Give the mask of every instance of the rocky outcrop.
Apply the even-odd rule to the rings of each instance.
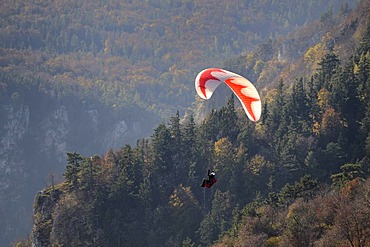
[[[69,126],[68,112],[65,106],[63,104],[53,112],[39,124],[42,131],[40,133],[40,143],[41,151],[45,156],[49,157],[56,157],[59,162],[63,162],[65,159],[65,155],[67,148],[68,135],[70,130],[71,126]]]
[[[4,105],[1,110],[2,119],[0,120],[2,124],[0,135],[0,218],[2,223],[0,225],[0,235],[3,239],[0,243],[11,240],[12,236],[21,233],[17,225],[24,220],[30,219],[29,214],[27,218],[26,214],[25,205],[18,204],[22,199],[21,193],[27,184],[17,182],[20,180],[26,180],[29,175],[26,170],[25,160],[23,159],[25,150],[24,152],[22,145],[29,128],[29,116],[30,114],[28,106],[22,105]]]
[[[49,238],[52,227],[53,221],[53,212],[56,205],[62,193],[62,186],[59,186],[59,188],[49,188],[49,190],[45,190],[38,192],[35,198],[34,205],[33,216],[34,214],[34,227],[32,231],[31,237],[32,241],[32,246],[35,247],[50,246]]]
[[[17,106],[7,105],[3,107],[4,116],[2,130],[3,135],[1,135],[0,142],[0,188],[5,189],[9,188],[11,183],[11,178],[16,177],[21,170],[17,169],[18,165],[14,165],[22,161],[19,158],[24,154],[20,147],[22,141],[24,137],[28,130],[29,124],[29,116],[30,112],[28,107],[23,105]],[[15,152],[18,155],[14,155]]]
[[[62,178],[66,162],[66,153],[75,151],[87,156],[103,153],[108,149],[121,147],[126,144],[134,144],[137,139],[149,136],[153,127],[156,123],[155,116],[139,109],[134,110],[136,115],[129,114],[124,110],[112,113],[110,110],[99,105],[95,108],[74,102],[52,103],[46,107],[40,107],[40,103],[36,104],[11,104],[0,106],[0,217],[1,221],[0,228],[0,246],[7,245],[17,238],[26,237],[30,233],[32,225],[32,209],[33,197],[41,188],[50,185],[50,175],[59,182]]]

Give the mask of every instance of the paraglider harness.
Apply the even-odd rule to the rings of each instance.
[[[215,172],[213,171],[211,172],[208,168],[208,179],[204,178],[202,182],[201,187],[211,188],[217,181],[217,179],[215,177]]]

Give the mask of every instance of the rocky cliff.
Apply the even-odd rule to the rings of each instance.
[[[66,164],[66,152],[75,151],[87,156],[102,153],[111,148],[120,147],[127,143],[132,144],[138,139],[149,136],[158,119],[155,115],[139,109],[132,108],[119,110],[96,104],[90,104],[76,100],[58,102],[48,99],[39,98],[28,101],[16,102],[0,106],[0,222],[0,245],[2,246],[21,237],[27,237],[31,229],[32,223],[32,204],[35,193],[42,188],[60,180]]]

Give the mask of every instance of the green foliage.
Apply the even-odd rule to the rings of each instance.
[[[233,195],[228,191],[224,192],[217,190],[214,197],[212,204],[212,208],[210,212],[205,216],[203,221],[202,221],[199,229],[201,237],[200,241],[205,245],[206,245],[215,241],[221,233],[229,229],[231,225],[230,219],[232,215],[232,210],[235,206],[235,199]]]
[[[318,69],[307,83],[305,78],[300,77],[291,85],[281,79],[276,89],[271,90],[265,105],[264,120],[257,124],[246,121],[243,111],[239,114],[232,96],[225,106],[218,110],[214,110],[197,126],[192,116],[182,123],[179,111],[169,119],[169,123],[161,123],[155,129],[150,139],[138,141],[135,147],[127,145],[117,150],[111,150],[101,157],[84,158],[77,153],[68,153],[65,177],[67,186],[74,190],[63,191],[47,218],[37,217],[40,230],[46,227],[45,236],[51,245],[64,244],[99,246],[186,246],[205,245],[225,241],[229,246],[258,245],[311,246],[320,240],[323,247],[338,235],[339,246],[355,240],[346,238],[346,233],[354,233],[356,228],[361,230],[359,242],[366,243],[369,211],[367,206],[369,186],[367,169],[370,155],[366,150],[370,142],[368,132],[369,126],[368,80],[370,72],[366,57],[369,51],[362,47],[349,61],[341,61],[333,51],[329,51],[318,64]],[[114,45],[114,38],[141,30],[151,33],[168,33],[184,37],[182,28],[170,29],[153,26],[122,20],[115,16],[102,16],[104,30],[119,28],[123,33],[111,32],[103,38],[96,34],[91,34],[96,40],[86,44],[78,43],[79,35],[61,40],[55,54],[63,53],[66,47],[93,46],[103,59],[98,72],[107,75],[116,75],[116,65],[126,61],[117,55],[129,54],[131,60],[142,61],[153,56],[163,63],[171,64],[170,74],[162,74],[163,78],[184,79],[184,71],[172,63],[172,55],[157,47],[153,55],[145,42],[152,42],[151,35],[133,45]],[[104,98],[107,100],[115,95],[128,96],[122,92],[136,88],[145,88],[145,98],[151,102],[157,96],[151,89],[164,86],[155,84],[141,85],[140,81],[149,80],[144,74],[154,72],[150,69],[139,76],[133,72],[128,85],[117,82],[101,85]],[[173,6],[204,10],[209,7],[205,2],[190,3],[159,1],[155,3],[144,3],[159,9],[150,15],[153,20],[161,21],[158,16],[166,15],[165,10]],[[198,187],[208,167],[217,170],[217,182],[211,190]],[[108,4],[97,7],[97,18],[101,15],[100,9],[111,8],[112,12],[132,7],[130,3],[126,7],[117,2],[114,9]],[[330,181],[341,183],[342,190],[318,191]],[[176,23],[195,27],[200,20],[184,21],[181,17]],[[220,38],[216,37],[211,49],[225,49]],[[268,61],[272,48],[269,42],[263,46],[269,51],[262,54]],[[48,203],[39,196],[35,208],[40,209]],[[68,72],[63,68],[63,81],[69,79],[75,69]],[[255,58],[249,57],[251,63],[258,71],[260,62]],[[90,16],[82,26],[76,25],[77,29],[95,20]],[[52,61],[63,67],[69,67],[56,58]],[[358,65],[358,70],[349,70],[354,63]],[[130,19],[129,11],[120,17]],[[66,23],[66,15],[59,21]],[[349,203],[355,198],[356,206]]]
[[[363,172],[363,168],[361,164],[345,164],[340,167],[340,168],[342,172],[340,173],[334,174],[330,177],[333,181],[333,185],[340,186],[344,186],[345,183],[349,181],[353,180],[357,178],[364,178],[365,173]]]
[[[64,175],[66,182],[67,183],[76,190],[78,189],[78,173],[80,172],[81,168],[81,164],[83,159],[79,153],[74,152],[72,153],[67,153],[67,162],[66,169]]]
[[[177,108],[182,111],[188,107],[194,99],[192,86],[189,81],[199,69],[210,65],[208,61],[212,61],[212,65],[220,66],[225,60],[230,60],[228,67],[244,74],[253,74],[251,80],[257,79],[265,63],[274,56],[274,45],[271,39],[267,42],[265,40],[288,32],[319,17],[321,11],[329,7],[328,2],[323,0],[302,2],[298,0],[278,2],[243,1],[239,0],[232,3],[221,1],[215,4],[211,1],[191,3],[187,1],[178,1],[174,4],[164,1],[147,1],[137,2],[116,0],[105,2],[83,0],[76,4],[66,0],[61,2],[47,1],[43,2],[19,0],[15,1],[7,0],[3,2],[0,17],[2,21],[0,49],[1,66],[0,75],[1,80],[0,91],[7,101],[18,101],[26,97],[27,91],[33,85],[39,94],[45,94],[59,100],[74,95],[81,99],[97,98],[109,107],[122,108],[135,105],[167,117]],[[261,43],[257,48],[255,58],[251,60],[251,66],[247,71],[243,63],[233,64],[232,58],[247,50],[251,50]],[[339,9],[339,4],[330,10],[332,14]],[[340,9],[345,13],[349,6]],[[244,63],[245,57],[240,57]]]
[[[306,200],[310,199],[315,193],[318,189],[318,182],[310,177],[306,175],[300,179],[300,181],[295,182],[294,185],[287,184],[283,187],[278,196],[278,199],[281,205],[289,205],[298,198],[302,198]]]
[[[241,238],[240,232],[243,228],[254,241],[272,246],[290,243],[292,247],[320,239],[320,232],[335,226],[334,214],[317,224],[320,218],[314,214],[318,209],[312,207],[311,201],[317,198],[320,185],[332,179],[334,183],[344,186],[358,177],[366,178],[366,172],[362,173],[361,165],[350,165],[349,161],[354,157],[366,164],[366,154],[350,149],[350,143],[343,136],[359,130],[360,126],[349,130],[350,125],[343,125],[339,128],[333,128],[335,122],[324,119],[332,115],[311,109],[320,100],[309,102],[308,97],[310,91],[305,88],[302,80],[297,80],[290,89],[284,89],[282,81],[270,105],[264,124],[254,124],[240,119],[245,117],[237,114],[232,97],[222,109],[212,111],[201,125],[196,125],[192,116],[183,124],[178,112],[166,123],[158,124],[150,140],[140,140],[135,148],[127,145],[117,150],[111,150],[103,157],[84,158],[77,153],[68,153],[65,178],[72,191],[66,191],[58,202],[53,213],[53,225],[49,218],[39,222],[38,227],[54,228],[61,233],[49,241],[55,244],[63,244],[67,241],[77,244],[87,240],[93,246],[105,245],[110,246],[140,246],[149,244],[153,246],[190,246],[196,244],[207,245],[223,239],[230,245],[235,241],[252,241]],[[215,191],[200,189],[201,176],[210,166],[216,170],[218,182],[214,186]],[[345,107],[339,107],[333,91],[327,91],[328,104],[335,105],[338,119],[344,116]],[[346,73],[338,67],[327,84],[335,86],[337,73]],[[81,214],[86,217],[75,221],[73,228],[67,220],[67,214],[74,218]],[[367,144],[362,138],[353,138],[360,148]],[[361,122],[366,114],[355,114],[355,122]],[[316,132],[312,118],[320,121],[320,128]],[[71,230],[85,232],[76,238],[71,234]],[[368,103],[359,101],[364,110]],[[241,227],[247,219],[248,225]],[[357,95],[363,93],[358,86],[359,91]],[[341,167],[342,173],[336,173]],[[275,130],[272,134],[269,127]],[[316,84],[316,78],[311,82]]]

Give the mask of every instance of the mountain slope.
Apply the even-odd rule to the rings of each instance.
[[[275,36],[293,31],[298,26],[319,18],[321,13],[333,6],[335,13],[344,1],[289,1],[266,3],[258,1],[235,1],[231,4],[227,1],[194,1],[176,1],[170,4],[166,1],[141,2],[137,3],[114,1],[107,2],[95,1],[82,1],[75,3],[68,1],[49,2],[27,1],[5,1],[2,6],[1,19],[2,19],[1,34],[3,53],[2,66],[8,70],[2,70],[6,78],[11,70],[22,76],[27,76],[27,67],[42,81],[43,87],[50,88],[58,87],[62,94],[69,94],[70,90],[64,88],[67,83],[83,87],[77,93],[80,97],[87,90],[93,90],[107,104],[120,106],[135,103],[163,114],[178,109],[184,111],[194,99],[191,84],[195,73],[205,67],[220,66],[223,61],[231,57],[253,49],[255,45]],[[33,62],[26,62],[29,56]]]
[[[141,246],[145,245],[158,246],[306,246],[367,246],[369,239],[369,212],[368,202],[370,170],[370,153],[368,147],[370,139],[370,93],[370,24],[356,28],[360,34],[358,46],[348,59],[341,59],[330,49],[318,62],[314,76],[307,83],[298,77],[288,88],[282,80],[269,96],[261,121],[257,124],[248,121],[243,111],[235,107],[234,98],[230,98],[225,106],[208,114],[201,124],[195,125],[193,117],[181,124],[179,113],[171,117],[167,124],[163,123],[156,127],[151,138],[139,141],[135,147],[127,145],[119,149],[111,150],[102,156],[84,157],[76,153],[69,153],[63,183],[53,184],[35,196],[35,222],[30,240],[20,244],[26,246],[37,245]],[[211,190],[200,188],[199,184],[208,168],[214,169],[218,180]],[[360,8],[357,13],[367,13],[361,17],[368,21],[369,13]]]
[[[235,1],[231,4],[227,1],[147,1],[140,2],[128,1],[40,1],[4,0],[0,9],[0,125],[1,144],[0,149],[0,185],[0,217],[5,224],[0,225],[0,244],[6,243],[27,232],[31,224],[31,206],[33,194],[54,179],[60,182],[67,151],[77,150],[87,156],[129,143],[135,143],[138,138],[150,135],[153,127],[163,118],[167,118],[177,110],[184,113],[194,101],[193,78],[202,67],[218,66],[231,57],[253,50],[256,45],[265,40],[295,30],[298,26],[312,21],[328,10],[332,4],[334,14],[346,1]]]

